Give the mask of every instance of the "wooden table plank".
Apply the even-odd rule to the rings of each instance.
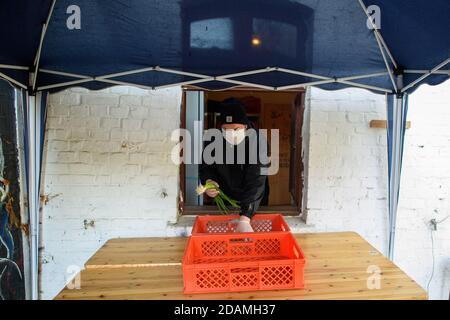
[[[181,260],[187,238],[156,238],[114,239],[107,242],[86,264],[86,269],[81,272],[81,289],[75,290],[64,289],[56,299],[427,299],[427,293],[396,266],[356,233],[320,233],[295,235],[306,256],[305,281],[307,288],[303,290],[285,290],[226,293],[192,294],[188,295],[182,294],[183,286]],[[378,266],[381,271],[381,289],[371,290],[367,288],[367,280],[370,275],[367,271],[369,266]]]
[[[171,264],[179,265],[183,255],[187,240],[187,238],[179,237],[171,238],[132,238],[114,239],[107,241],[103,247],[92,257],[85,263],[85,268],[103,268],[108,267],[113,268],[129,266],[143,267],[148,266],[173,265]]]
[[[87,262],[85,268],[101,268],[110,267],[115,268],[129,266],[155,266],[163,264],[176,264],[181,262],[187,238],[178,237],[176,238],[132,238],[114,239],[110,240],[92,257]],[[356,233],[347,232],[345,233],[322,233],[296,234],[295,237],[304,251],[307,258],[322,258],[329,257],[334,259],[340,255],[344,257],[349,253],[352,257],[370,254],[380,254]]]

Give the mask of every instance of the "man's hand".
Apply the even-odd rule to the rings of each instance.
[[[206,193],[209,197],[213,198],[216,197],[219,193],[219,191],[215,189],[208,189],[207,191],[206,189]],[[214,184],[217,188],[219,188],[219,184],[216,182],[212,180],[208,179],[206,182],[206,183],[210,183]]]
[[[236,228],[236,232],[240,233],[253,232],[255,232],[254,231],[250,223],[251,219],[245,216],[240,216],[240,218]]]

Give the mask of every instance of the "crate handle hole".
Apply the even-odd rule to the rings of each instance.
[[[230,243],[233,244],[250,244],[254,242],[254,240],[250,238],[232,238],[231,240],[230,238]]]

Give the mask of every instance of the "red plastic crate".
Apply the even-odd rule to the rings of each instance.
[[[192,235],[218,234],[233,233],[235,232],[239,215],[230,215],[216,216],[207,215],[203,216],[197,216],[192,231]],[[251,221],[251,224],[255,232],[290,232],[290,229],[281,214],[255,214]],[[233,222],[234,219],[237,222]]]
[[[199,236],[191,236],[186,247],[182,263],[185,293],[198,293],[285,289],[304,288],[304,275],[305,257],[296,240],[291,233],[278,233],[258,233],[238,234],[219,234]]]

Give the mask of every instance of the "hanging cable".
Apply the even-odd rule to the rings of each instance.
[[[432,269],[430,277],[427,284],[427,291],[429,294],[429,287],[434,276],[435,267],[435,263],[434,244],[434,239],[433,232],[436,231],[437,231],[437,225],[444,222],[445,221],[450,217],[450,215],[447,216],[439,221],[435,221],[437,220],[435,219],[430,220],[430,230],[431,240],[432,260]]]
[[[432,259],[432,271],[429,280],[427,284],[427,291],[429,295],[429,287],[432,280],[434,276],[435,262],[434,247],[434,243],[433,230],[430,230],[431,240]]]

